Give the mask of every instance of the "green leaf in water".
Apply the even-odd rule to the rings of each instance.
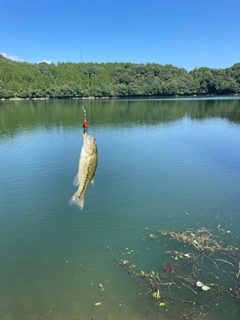
[[[166,303],[162,302],[158,304],[158,306],[163,307],[166,305],[164,304]]]
[[[159,299],[160,299],[160,295],[159,291],[157,292],[153,292],[152,295],[154,298]]]

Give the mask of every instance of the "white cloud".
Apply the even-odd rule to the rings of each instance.
[[[51,64],[53,62],[49,60],[43,60],[38,62],[39,63],[43,63],[44,62],[48,64]]]
[[[15,55],[5,53],[0,50],[0,54],[6,58],[11,60],[16,61],[22,62],[25,61],[25,60]],[[36,63],[45,63],[49,64],[53,63],[52,61],[48,60],[43,60]]]
[[[5,58],[15,61],[21,61],[21,62],[25,60],[17,56],[11,54],[7,54],[0,51],[0,54],[4,56]]]

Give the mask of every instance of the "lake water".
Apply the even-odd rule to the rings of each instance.
[[[0,305],[0,320],[68,320],[72,319],[91,320],[158,319],[178,319],[162,308],[150,307],[151,299],[145,295],[138,295],[141,291],[124,269],[114,262],[126,259],[134,261],[137,270],[151,270],[160,271],[166,249],[160,249],[148,235],[160,229],[179,229],[203,227],[217,231],[218,224],[225,230],[231,231],[231,239],[239,240],[240,231],[240,100],[234,98],[212,99],[130,100],[0,101]],[[80,211],[76,206],[69,206],[68,201],[77,189],[72,184],[78,168],[78,162],[82,141],[82,128],[83,116],[82,105],[86,110],[89,129],[96,137],[99,154],[99,162],[95,178],[95,187],[89,186],[86,193],[84,210]],[[240,300],[229,296],[203,319],[240,319]],[[104,286],[103,292],[99,284]]]

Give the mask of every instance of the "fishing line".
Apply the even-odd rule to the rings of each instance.
[[[82,105],[82,107],[84,115],[83,130],[84,135],[87,131],[88,127],[88,123],[86,119],[86,111]]]
[[[82,107],[84,114],[84,121],[86,121],[86,111],[83,106]]]

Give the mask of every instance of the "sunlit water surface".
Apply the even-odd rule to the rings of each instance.
[[[238,237],[240,228],[240,100],[234,99],[187,100],[64,101],[0,102],[0,308],[0,320],[31,320],[36,319],[61,320],[156,319],[161,314],[161,319],[169,319],[167,311],[155,307],[149,308],[149,299],[139,294],[141,290],[124,270],[112,260],[131,259],[136,264],[138,270],[159,270],[165,258],[163,249],[158,249],[149,235],[159,229],[178,229],[204,227],[216,230],[218,225],[231,232],[232,237]],[[79,155],[82,144],[82,124],[83,118],[82,105],[86,110],[90,128],[96,138],[99,152],[99,162],[95,178],[95,187],[89,186],[86,194],[84,211],[80,211],[76,206],[69,206],[68,201],[76,190],[72,182],[77,172]],[[240,304],[238,299],[229,299],[228,304],[215,309],[204,319],[240,319]],[[104,286],[103,292],[99,284]]]

